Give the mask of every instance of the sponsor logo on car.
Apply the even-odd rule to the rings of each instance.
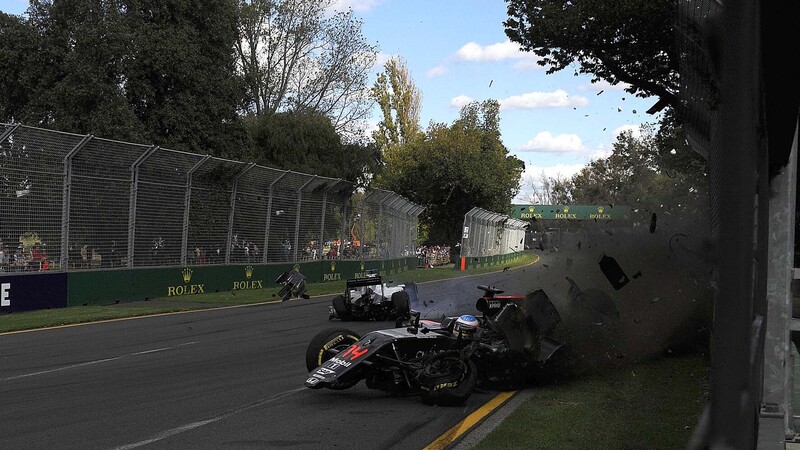
[[[337,357],[334,357],[329,360],[331,363],[346,367],[351,367],[352,363],[341,359]],[[334,366],[330,368],[335,368],[338,366]]]

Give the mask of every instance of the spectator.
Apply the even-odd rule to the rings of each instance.
[[[34,244],[33,248],[31,252],[32,258],[32,263],[29,270],[36,270],[40,271],[43,270],[44,261],[46,261],[46,253],[41,249],[39,244]]]
[[[14,265],[16,271],[24,271],[27,265],[27,261],[23,251],[23,246],[19,245],[14,255]]]
[[[3,245],[0,249],[0,272],[7,271],[9,270],[10,262],[11,255],[10,250],[7,245]]]

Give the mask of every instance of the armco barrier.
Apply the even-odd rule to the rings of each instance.
[[[294,264],[289,263],[275,264],[251,264],[220,266],[194,266],[167,268],[122,269],[101,271],[75,272],[68,274],[68,282],[65,289],[68,302],[61,306],[101,305],[163,297],[176,297],[207,293],[257,289],[264,290],[265,302],[281,287],[274,281],[282,272],[295,268],[305,275],[308,283],[333,282],[366,275],[367,270],[377,270],[385,276],[391,276],[415,268],[416,258],[401,258],[390,260],[353,261],[321,260]]]
[[[5,275],[0,278],[0,313],[29,311],[40,309],[59,308],[67,306],[67,273],[37,274]]]
[[[489,256],[475,257],[461,256],[454,266],[454,270],[464,271],[473,268],[491,267],[497,265],[504,265],[510,262],[516,261],[518,259],[523,255],[523,252],[517,252],[506,254]]]

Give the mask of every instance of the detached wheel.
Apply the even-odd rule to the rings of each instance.
[[[360,336],[353,331],[345,328],[328,328],[317,333],[311,340],[307,348],[306,355],[306,362],[307,370],[310,372],[334,356],[343,351],[359,340]],[[348,389],[358,383],[359,377],[353,380],[347,381],[339,381],[328,387],[334,390]]]
[[[290,299],[292,294],[291,295],[291,290],[292,286],[289,284],[287,284],[283,286],[283,288],[279,291],[278,295],[281,299],[281,301],[286,301]]]
[[[410,311],[410,305],[409,294],[405,290],[396,292],[391,295],[391,301],[399,317],[405,317]]]
[[[464,404],[476,386],[477,378],[477,369],[473,361],[462,359],[458,352],[443,352],[433,356],[425,365],[419,377],[420,391],[423,403],[430,405],[447,406],[459,406]]]
[[[332,299],[332,305],[336,315],[340,320],[347,321],[351,320],[351,316],[347,308],[345,296],[340,294]]]

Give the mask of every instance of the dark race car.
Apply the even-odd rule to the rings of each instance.
[[[310,341],[306,354],[306,364],[309,371],[305,386],[312,389],[326,388],[336,390],[347,389],[364,380],[368,388],[381,390],[392,394],[419,393],[426,404],[449,406],[464,404],[477,385],[499,389],[515,389],[538,379],[548,370],[553,370],[555,355],[563,353],[563,345],[550,336],[561,321],[561,317],[543,290],[538,290],[526,296],[500,296],[503,291],[487,286],[478,286],[485,293],[475,305],[481,316],[464,315],[446,318],[442,321],[420,320],[420,312],[405,310],[400,313],[407,315],[401,327],[374,331],[361,336],[347,328],[331,328],[321,331]]]

